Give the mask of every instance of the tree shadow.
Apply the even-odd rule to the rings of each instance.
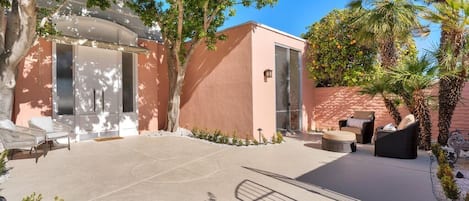
[[[18,73],[15,91],[14,105],[12,119],[17,125],[27,126],[27,121],[33,116],[52,116],[52,43],[40,38],[37,43],[33,46],[25,57],[18,66]]]
[[[240,183],[236,186],[235,193],[236,200],[245,201],[265,200],[280,201],[296,201],[296,200],[286,195],[272,189],[256,182],[246,179]]]

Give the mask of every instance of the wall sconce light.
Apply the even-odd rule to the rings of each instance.
[[[267,82],[267,78],[272,78],[272,70],[270,69],[266,69],[266,71],[265,69],[263,73],[264,75],[264,81]]]

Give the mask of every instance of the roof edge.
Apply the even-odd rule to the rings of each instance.
[[[218,33],[226,32],[226,31],[248,25],[254,25],[265,29],[288,37],[302,42],[308,42],[304,39],[299,37],[277,29],[264,24],[259,23],[255,21],[248,21],[231,27],[226,28],[222,30],[218,31]]]

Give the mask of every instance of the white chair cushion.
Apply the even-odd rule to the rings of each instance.
[[[405,128],[411,124],[415,122],[415,118],[414,115],[410,114],[408,115],[403,119],[401,121],[397,128],[397,130],[401,130]]]
[[[347,120],[347,126],[349,127],[353,127],[362,129],[363,125],[363,123],[368,122],[371,120],[365,119],[349,118]]]
[[[53,126],[53,122],[51,117],[33,117],[30,121],[32,124],[46,131],[47,132],[52,132],[54,131]]]
[[[391,123],[390,123],[386,125],[385,125],[382,130],[385,131],[396,131],[397,130],[395,126]]]
[[[59,131],[57,132],[51,132],[46,134],[47,136],[47,138],[52,139],[56,138],[67,137],[69,135],[68,132],[65,132]]]
[[[7,119],[3,119],[5,120],[0,120],[0,128],[2,128],[14,131],[16,130],[16,125],[11,121]]]

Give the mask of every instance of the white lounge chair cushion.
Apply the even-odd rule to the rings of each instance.
[[[31,123],[37,127],[38,127],[46,131],[47,132],[54,132],[53,125],[53,121],[51,117],[33,117],[30,121]]]
[[[16,125],[11,121],[7,119],[3,119],[5,120],[0,120],[0,128],[2,128],[14,131],[16,130]]]
[[[401,121],[397,128],[397,130],[401,130],[405,128],[411,124],[415,122],[415,118],[414,115],[410,114],[408,115],[403,119]]]
[[[363,127],[363,123],[368,122],[370,122],[370,120],[366,119],[349,118],[348,118],[347,121],[347,126],[349,127],[353,127],[362,129]]]
[[[45,134],[48,136],[46,137],[52,139],[57,138],[66,137],[68,136],[68,132],[59,131],[57,132],[52,132]]]
[[[397,130],[395,126],[391,123],[390,123],[386,125],[385,125],[382,130],[385,131],[396,131]]]

